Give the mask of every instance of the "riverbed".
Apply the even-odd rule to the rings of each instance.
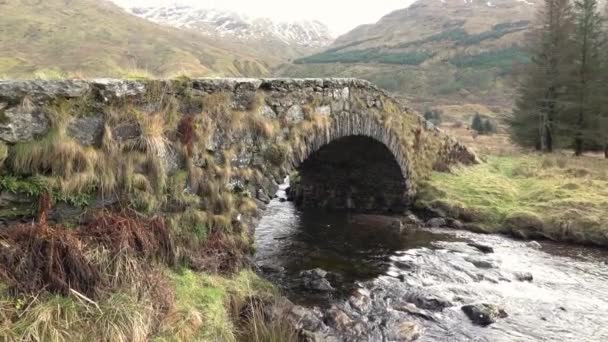
[[[256,230],[256,262],[266,278],[272,282],[294,303],[315,310],[321,317],[329,310],[343,312],[349,326],[359,328],[325,327],[325,332],[340,340],[378,341],[399,339],[393,333],[405,321],[419,326],[417,341],[608,341],[608,250],[549,242],[531,243],[497,235],[484,235],[445,228],[416,228],[402,234],[356,223],[347,214],[333,214],[317,211],[300,211],[291,202],[275,199],[269,205]],[[508,316],[486,326],[473,323],[461,308],[466,304],[488,303],[504,310]],[[319,291],[303,285],[302,271],[321,269],[328,272],[326,278],[334,291]],[[362,293],[369,299],[363,309],[352,301]],[[284,198],[285,184],[277,196]]]

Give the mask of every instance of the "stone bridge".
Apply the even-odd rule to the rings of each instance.
[[[444,134],[417,114],[368,82],[354,79],[229,79],[115,80],[98,80],[16,81],[0,81],[0,168],[4,177],[46,179],[53,189],[66,195],[86,191],[92,195],[94,205],[104,205],[129,188],[138,193],[130,199],[165,196],[156,210],[170,210],[163,205],[182,194],[169,192],[173,175],[186,174],[187,181],[181,190],[201,196],[196,205],[205,211],[222,212],[221,208],[207,200],[225,192],[237,193],[254,198],[262,207],[284,175],[292,174],[293,198],[302,206],[375,213],[402,212],[415,194],[417,186],[433,169],[444,170],[454,163],[474,163],[477,158],[463,146]],[[4,213],[16,200],[6,193],[16,191],[5,185],[0,198],[0,209]]]

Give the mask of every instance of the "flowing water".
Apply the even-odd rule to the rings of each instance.
[[[404,235],[392,234],[368,226],[352,224],[346,215],[297,210],[292,203],[272,200],[256,231],[256,261],[266,277],[280,287],[289,299],[302,306],[327,308],[331,305],[345,303],[354,288],[363,288],[373,293],[381,292],[383,303],[388,315],[397,311],[390,305],[418,296],[414,302],[431,313],[431,317],[397,316],[396,320],[407,318],[423,326],[424,332],[418,341],[608,341],[608,250],[546,242],[539,248],[525,242],[495,235],[484,235],[447,229],[419,229]],[[500,305],[509,315],[487,327],[474,326],[459,308],[469,303],[490,303]],[[328,278],[336,292],[317,292],[303,288],[299,272],[319,268],[330,272]],[[485,254],[467,244],[473,242],[493,247],[494,253]],[[424,304],[431,298],[450,303],[438,309]],[[522,281],[517,275],[528,271],[533,277],[533,281]],[[475,266],[474,261],[484,261],[483,267]]]

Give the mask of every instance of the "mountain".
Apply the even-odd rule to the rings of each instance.
[[[232,11],[199,8],[185,5],[174,5],[170,6],[126,8],[133,14],[157,23],[183,29],[188,29],[198,31],[211,38],[228,38],[248,44],[257,44],[266,52],[269,47],[288,58],[309,54],[330,45],[333,39],[327,26],[318,21],[304,21],[285,22],[277,21],[267,18],[256,18]]]
[[[277,72],[285,76],[353,76],[367,79],[407,99],[420,110],[433,106],[472,103],[482,104],[494,111],[505,111],[511,108],[514,91],[513,71],[520,65],[529,61],[522,48],[525,36],[532,24],[537,8],[533,0],[419,0],[407,8],[390,13],[374,24],[361,26],[340,37],[326,50],[282,66]]]
[[[259,53],[246,45],[217,38],[211,39],[200,34],[159,25],[132,15],[110,2],[95,0],[0,0],[0,78],[59,77],[67,75],[76,75],[86,77],[136,77],[140,75],[168,76],[178,73],[185,73],[191,76],[267,76],[270,67],[280,62],[279,58]]]

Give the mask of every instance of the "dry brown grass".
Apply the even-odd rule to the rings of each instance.
[[[507,132],[500,130],[498,133],[490,135],[479,135],[465,126],[459,127],[455,127],[449,124],[441,125],[442,130],[476,152],[479,156],[502,155],[507,155],[522,152],[522,148],[512,142]]]
[[[132,213],[98,213],[88,219],[86,225],[82,228],[83,234],[105,248],[110,250],[117,254],[124,252],[147,259],[156,259],[170,265],[174,263],[175,258],[173,241],[163,219],[159,217],[145,218],[141,218]]]
[[[98,288],[102,283],[102,279],[98,269],[87,260],[85,253],[85,246],[75,232],[60,228],[51,228],[38,224],[15,226],[0,233],[0,275],[3,279],[15,293],[38,293],[43,290],[68,295],[72,289],[90,296],[95,296]]]

